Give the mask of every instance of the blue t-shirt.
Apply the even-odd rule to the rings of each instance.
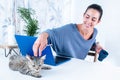
[[[87,40],[84,39],[79,32],[77,28],[77,25],[75,24],[70,23],[72,24],[68,24],[58,28],[53,29],[49,29],[44,32],[47,32],[49,35],[48,40],[48,44],[52,44],[52,47],[55,52],[59,55],[63,55],[65,56],[72,57],[80,59],[85,59],[86,55],[87,57],[88,52],[92,46],[95,41],[95,40],[97,33],[97,29],[94,28],[94,32],[91,39]]]

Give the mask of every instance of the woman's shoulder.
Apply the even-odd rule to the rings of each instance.
[[[98,31],[95,27],[94,29],[94,33],[96,33],[97,35]]]
[[[68,29],[74,29],[76,25],[75,23],[69,23],[64,25],[61,27]]]
[[[76,25],[73,23],[66,23],[68,24],[63,24],[63,26],[61,27],[66,27]]]
[[[51,29],[55,31],[61,31],[59,32],[65,31],[63,32],[68,31],[73,31],[74,30],[76,25],[72,23],[68,23],[70,24],[65,24],[60,27],[55,28]]]
[[[94,30],[93,37],[96,38],[97,33],[98,35],[98,31],[95,27]]]

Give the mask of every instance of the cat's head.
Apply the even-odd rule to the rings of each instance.
[[[28,59],[27,65],[28,63],[28,67],[32,70],[37,72],[38,71],[39,72],[41,70],[42,66],[44,63],[44,61],[46,57],[46,55],[45,55],[41,57],[29,56],[27,54],[26,58]]]

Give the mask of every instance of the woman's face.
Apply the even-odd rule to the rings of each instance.
[[[83,22],[84,28],[89,29],[93,29],[95,25],[96,26],[100,21],[99,22],[100,13],[96,10],[91,8],[87,10],[83,17]]]

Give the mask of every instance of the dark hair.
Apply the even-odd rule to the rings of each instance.
[[[92,4],[88,6],[85,12],[86,14],[87,10],[91,8],[97,10],[100,14],[99,19],[100,21],[103,14],[103,10],[100,5],[96,4]]]

